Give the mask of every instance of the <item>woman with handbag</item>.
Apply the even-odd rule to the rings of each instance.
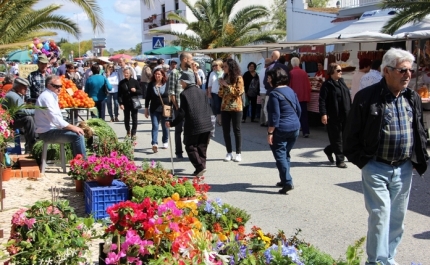
[[[248,71],[244,73],[243,78],[244,85],[246,96],[248,97],[251,107],[251,122],[257,122],[255,121],[257,102],[257,96],[259,95],[260,91],[260,84],[259,77],[256,71],[257,66],[254,62],[250,62],[248,65]],[[242,122],[246,122],[247,115],[248,113],[249,105],[245,105],[243,109],[243,113]]]
[[[112,90],[112,87],[108,80],[102,75],[100,73],[100,66],[94,63],[91,68],[92,75],[86,80],[85,87],[85,91],[88,95],[88,96],[94,100],[98,113],[98,118],[105,120],[105,113],[107,93]]]
[[[146,118],[151,117],[152,127],[152,139],[151,143],[153,152],[156,153],[158,150],[158,135],[159,125],[161,121],[163,135],[162,136],[163,149],[168,149],[168,141],[169,133],[168,129],[166,125],[167,114],[163,115],[164,113],[163,109],[170,106],[168,91],[166,88],[166,82],[167,78],[165,73],[162,69],[158,68],[154,70],[153,75],[151,81],[148,86],[145,103],[145,110],[144,114]]]
[[[136,138],[137,125],[138,119],[137,120],[138,111],[141,107],[137,91],[137,88],[139,88],[139,84],[138,81],[131,77],[131,70],[128,68],[123,69],[124,79],[119,82],[118,87],[118,101],[121,109],[124,113],[124,123],[128,138],[129,137]],[[131,115],[132,122],[131,133],[130,130],[130,117]]]
[[[218,94],[222,101],[221,106],[221,119],[224,139],[227,151],[227,154],[224,160],[226,162],[230,161],[241,162],[241,122],[243,111],[243,100],[244,88],[243,79],[240,72],[240,68],[236,61],[232,59],[228,59],[223,62],[224,78],[218,80],[220,86]],[[230,127],[232,124],[236,147],[236,155],[233,159],[232,150],[232,146],[230,134]]]

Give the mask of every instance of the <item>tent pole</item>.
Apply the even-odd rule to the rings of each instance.
[[[417,59],[416,74],[416,81],[415,90],[418,90],[418,80],[419,74],[418,69],[419,71],[420,54],[420,48],[418,48],[417,55]]]

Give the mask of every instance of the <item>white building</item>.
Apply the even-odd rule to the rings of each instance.
[[[153,49],[152,44],[152,38],[155,36],[160,36],[164,37],[166,45],[169,45],[171,41],[175,39],[175,37],[171,35],[149,33],[151,29],[162,30],[170,30],[185,33],[186,29],[186,25],[175,21],[169,21],[167,17],[169,13],[174,12],[183,16],[189,21],[195,21],[196,19],[186,5],[180,0],[159,0],[155,2],[155,9],[150,9],[143,4],[141,0],[141,21],[142,43],[142,53]],[[235,7],[233,11],[241,9],[246,6],[253,5],[263,5],[270,9],[270,7],[273,3],[273,0],[269,0],[261,2],[260,0],[241,0]],[[190,0],[190,3],[195,3],[195,0]]]

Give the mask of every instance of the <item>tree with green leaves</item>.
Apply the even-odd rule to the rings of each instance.
[[[274,0],[273,4],[271,6],[271,11],[272,17],[271,15],[272,27],[274,29],[285,29],[284,35],[283,33],[281,37],[283,39],[284,39],[286,35],[287,20],[286,13],[285,9],[286,11],[287,0]]]
[[[397,0],[384,0],[382,3],[382,8],[384,9],[391,8],[398,9],[397,14],[392,17],[384,26],[382,30],[382,33],[393,34],[401,27],[406,24],[410,22],[414,22],[415,23],[423,20],[426,16],[430,14],[430,0],[413,1]]]
[[[191,49],[207,49],[219,47],[236,46],[241,46],[253,43],[276,42],[278,38],[285,34],[285,28],[270,29],[271,22],[266,19],[271,15],[269,11],[265,6],[257,5],[252,5],[244,7],[233,14],[233,9],[240,0],[197,0],[193,6],[189,0],[183,0],[184,4],[188,7],[197,20],[191,22],[179,14],[174,13],[168,14],[168,19],[175,20],[186,25],[191,34],[174,31],[168,31],[154,30],[153,32],[177,36],[177,40],[173,41],[172,44]]]
[[[78,25],[70,19],[53,13],[62,7],[61,5],[53,4],[41,9],[36,10],[32,7],[42,0],[0,0],[0,45],[5,44],[12,44],[16,43],[20,46],[29,41],[34,37],[43,37],[57,35],[51,30],[62,30],[76,37],[78,37],[81,32]],[[98,5],[96,0],[68,0],[76,4],[83,9],[91,22],[94,31],[103,31],[104,29],[102,18],[102,13],[101,9]]]

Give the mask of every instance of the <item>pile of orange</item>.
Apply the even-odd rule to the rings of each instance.
[[[76,86],[74,82],[70,80],[65,78],[65,76],[61,76],[62,83],[62,87],[61,91],[59,95],[59,104],[60,108],[91,108],[95,106],[95,103],[92,98],[89,98],[87,94],[82,90],[79,90]],[[65,90],[67,89],[71,89],[73,92],[73,96],[72,96]]]

